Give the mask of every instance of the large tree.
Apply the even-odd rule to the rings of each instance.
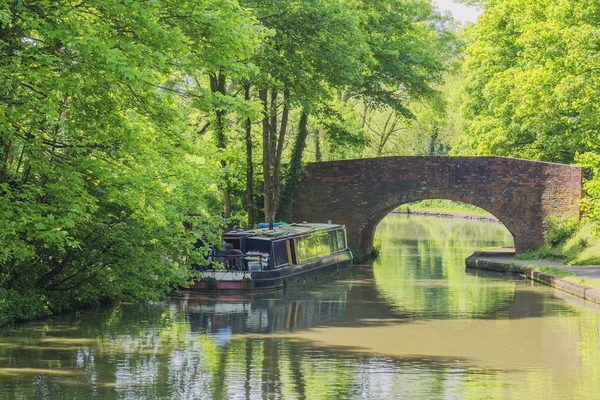
[[[360,74],[367,53],[359,24],[359,15],[356,8],[349,3],[337,0],[324,3],[312,0],[296,1],[285,0],[264,2],[247,1],[242,3],[253,10],[255,16],[270,32],[254,59],[261,71],[250,85],[256,89],[263,108],[262,131],[262,170],[265,220],[274,217],[280,203],[282,175],[282,162],[284,147],[290,136],[290,113],[295,108],[301,113],[313,113],[332,96],[331,88],[353,79]]]
[[[244,42],[244,29],[239,29],[240,21],[208,1],[156,1],[152,2],[93,0],[87,1],[13,0],[0,4],[0,251],[0,324],[15,318],[24,318],[78,304],[94,302],[101,298],[153,298],[188,278],[187,257],[192,255],[190,245],[195,237],[216,238],[211,198],[218,177],[212,142],[197,136],[191,116],[214,108],[215,100],[189,83],[192,76],[210,66],[196,55],[199,45],[218,53],[218,46],[233,40]],[[187,35],[189,26],[196,26],[195,37]],[[218,28],[210,28],[218,20]]]
[[[600,104],[597,100],[600,94],[600,78],[598,36],[600,32],[600,2],[593,0],[572,1],[542,0],[533,2],[522,0],[489,0],[482,3],[484,12],[469,33],[471,39],[467,51],[465,69],[467,76],[467,97],[464,107],[468,128],[462,151],[478,154],[492,154],[571,163],[578,152],[596,151],[600,142],[598,138]]]
[[[406,0],[358,2],[331,1],[326,4],[312,0],[296,1],[282,0],[265,2],[246,1],[242,3],[251,9],[260,23],[272,32],[254,58],[261,71],[253,83],[263,107],[262,136],[262,159],[265,221],[273,217],[278,210],[283,217],[292,199],[311,122],[319,124],[319,134],[338,143],[361,143],[360,137],[333,120],[341,120],[343,115],[332,102],[354,98],[360,98],[376,107],[388,106],[408,117],[412,116],[407,107],[409,100],[436,96],[431,84],[439,81],[444,69],[446,56],[453,51],[454,39],[441,18],[432,11],[428,1]],[[289,152],[291,159],[284,179],[282,164],[283,150],[287,143],[293,143]],[[293,119],[298,127],[292,130],[288,126]],[[344,140],[343,136],[349,136],[352,140]]]

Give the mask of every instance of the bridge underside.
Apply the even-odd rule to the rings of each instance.
[[[513,235],[517,252],[522,252],[542,246],[544,242],[545,218],[551,216],[579,218],[579,202],[582,192],[583,169],[579,167],[499,157],[386,157],[380,158],[314,163],[308,164],[296,194],[292,212],[295,221],[331,221],[346,224],[350,246],[364,255],[371,253],[375,229],[382,219],[401,204],[428,199],[445,199],[459,201],[475,205],[489,212],[500,220]]]

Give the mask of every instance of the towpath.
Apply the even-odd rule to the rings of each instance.
[[[549,260],[520,260],[515,258],[515,248],[502,248],[477,251],[466,260],[466,267],[471,268],[522,274],[536,281],[570,293],[600,305],[600,265],[591,265],[571,266]],[[559,277],[546,270],[540,271],[535,267],[551,267],[572,273],[576,276]]]
[[[600,265],[582,265],[572,266],[549,260],[520,260],[515,257],[515,249],[511,247],[509,248],[504,248],[480,251],[476,258],[483,260],[501,263],[511,264],[512,263],[520,265],[530,265],[552,267],[573,273],[580,277],[588,279],[594,279],[600,281]]]

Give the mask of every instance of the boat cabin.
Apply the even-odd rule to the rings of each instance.
[[[282,225],[271,229],[269,228],[227,232],[222,236],[226,247],[222,250],[214,250],[211,258],[223,264],[226,270],[247,271],[255,271],[272,270],[295,264],[300,264],[320,258],[326,257],[334,253],[347,250],[347,243],[344,225],[312,223],[297,224]]]

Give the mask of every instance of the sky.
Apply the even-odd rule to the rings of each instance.
[[[438,8],[441,12],[449,11],[453,15],[454,19],[462,23],[471,22],[475,23],[477,21],[477,17],[480,12],[476,7],[468,6],[461,4],[456,3],[452,0],[431,0],[431,3]]]

